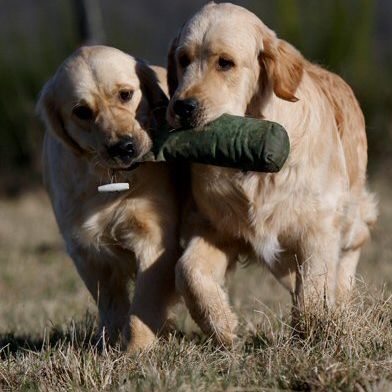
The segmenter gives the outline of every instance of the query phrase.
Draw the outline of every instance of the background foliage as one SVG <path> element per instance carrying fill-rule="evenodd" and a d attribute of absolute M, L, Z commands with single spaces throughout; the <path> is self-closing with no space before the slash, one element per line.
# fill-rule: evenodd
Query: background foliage
<path fill-rule="evenodd" d="M 388 0 L 322 0 L 318 1 L 290 0 L 244 0 L 235 2 L 252 10 L 282 37 L 295 45 L 309 58 L 342 75 L 353 87 L 366 115 L 370 148 L 371 171 L 385 170 L 391 153 L 392 131 L 392 52 L 391 37 L 392 3 Z M 16 191 L 21 184 L 39 182 L 40 164 L 40 149 L 43 131 L 34 111 L 35 102 L 40 88 L 67 55 L 81 43 L 76 13 L 78 0 L 20 0 L 16 2 L 0 0 L 0 160 L 1 166 L 0 177 L 5 191 Z M 99 0 L 106 44 L 115 46 L 137 56 L 146 58 L 151 62 L 165 65 L 167 48 L 178 27 L 206 1 L 198 0 L 145 0 L 141 2 L 114 0 Z"/>

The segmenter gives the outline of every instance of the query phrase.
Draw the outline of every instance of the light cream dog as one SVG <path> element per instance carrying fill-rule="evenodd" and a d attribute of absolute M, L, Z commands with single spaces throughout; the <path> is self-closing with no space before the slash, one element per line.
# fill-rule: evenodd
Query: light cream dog
<path fill-rule="evenodd" d="M 237 319 L 230 308 L 226 292 L 222 286 L 227 268 L 233 264 L 240 253 L 250 253 L 265 263 L 282 284 L 292 291 L 297 310 L 302 308 L 315 299 L 325 296 L 329 302 L 334 302 L 336 295 L 345 296 L 353 285 L 361 247 L 369 235 L 368 227 L 376 221 L 376 207 L 372 196 L 366 189 L 367 144 L 363 115 L 350 87 L 339 77 L 306 60 L 292 45 L 280 39 L 252 13 L 237 5 L 209 3 L 187 22 L 173 42 L 169 55 L 168 78 L 171 97 L 167 118 L 173 126 L 203 124 L 225 113 L 263 118 L 281 123 L 288 131 L 292 151 L 283 169 L 278 174 L 264 174 L 198 165 L 191 166 L 192 190 L 196 211 L 189 215 L 186 228 L 188 237 L 187 247 L 176 268 L 176 284 L 195 320 L 206 333 L 225 343 L 232 343 Z"/>
<path fill-rule="evenodd" d="M 66 243 L 67 249 L 79 273 L 98 305 L 102 329 L 113 343 L 120 333 L 130 348 L 142 348 L 152 343 L 164 326 L 169 305 L 174 299 L 174 266 L 179 256 L 177 246 L 177 204 L 174 184 L 167 166 L 163 164 L 143 164 L 136 168 L 134 162 L 151 148 L 151 129 L 154 125 L 153 109 L 159 112 L 167 101 L 165 93 L 165 69 L 152 68 L 115 48 L 99 46 L 81 48 L 65 61 L 54 76 L 44 87 L 38 105 L 38 110 L 46 125 L 43 157 L 44 181 L 50 196 L 59 227 Z M 119 193 L 97 193 L 97 186 L 114 181 L 129 181 L 131 190 Z M 130 279 L 136 274 L 134 297 L 131 306 L 129 288 Z M 154 70 L 162 77 L 160 87 Z"/>

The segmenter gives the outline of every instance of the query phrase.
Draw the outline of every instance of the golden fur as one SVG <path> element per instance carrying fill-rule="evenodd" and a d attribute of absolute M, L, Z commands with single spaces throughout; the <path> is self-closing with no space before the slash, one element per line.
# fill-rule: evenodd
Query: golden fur
<path fill-rule="evenodd" d="M 363 115 L 350 87 L 339 77 L 306 60 L 292 45 L 280 39 L 252 13 L 237 5 L 209 3 L 187 22 L 174 40 L 169 53 L 168 80 L 171 99 L 167 116 L 172 126 L 179 126 L 180 120 L 173 110 L 173 103 L 178 99 L 195 98 L 199 105 L 191 124 L 198 125 L 208 122 L 225 113 L 263 118 L 283 124 L 289 134 L 291 150 L 288 160 L 281 171 L 275 174 L 263 174 L 194 164 L 191 168 L 192 189 L 194 208 L 187 216 L 187 247 L 176 267 L 176 284 L 195 320 L 204 332 L 229 345 L 235 336 L 236 317 L 231 310 L 223 284 L 226 271 L 237 259 L 240 253 L 250 254 L 264 262 L 283 285 L 292 292 L 296 309 L 302 309 L 309 301 L 322 297 L 325 291 L 327 302 L 333 303 L 336 297 L 345 297 L 353 284 L 361 247 L 369 235 L 369 227 L 376 220 L 376 207 L 373 197 L 366 188 L 367 145 Z"/>
<path fill-rule="evenodd" d="M 68 58 L 49 82 L 45 85 L 38 104 L 38 110 L 46 125 L 43 157 L 44 181 L 51 199 L 56 218 L 67 247 L 79 273 L 98 305 L 102 332 L 113 342 L 117 340 L 119 333 L 130 349 L 141 348 L 152 343 L 165 324 L 168 307 L 175 297 L 174 290 L 174 265 L 179 255 L 177 245 L 177 204 L 174 185 L 167 166 L 163 164 L 144 164 L 131 171 L 118 171 L 124 168 L 122 164 L 110 158 L 106 151 L 107 144 L 114 143 L 123 135 L 133 135 L 139 158 L 152 146 L 149 130 L 155 120 L 152 111 L 158 109 L 168 101 L 162 89 L 166 89 L 165 69 L 154 68 L 161 78 L 161 87 L 153 70 L 143 63 L 116 49 L 102 46 L 83 47 Z M 101 194 L 97 193 L 97 186 L 114 180 L 130 182 L 130 190 L 125 192 Z M 91 120 L 78 119 L 73 113 L 73 107 L 80 104 L 89 106 L 95 115 Z M 122 102 L 119 98 L 119 91 L 134 91 L 130 102 Z M 129 282 L 136 275 L 134 299 L 130 304 Z"/>

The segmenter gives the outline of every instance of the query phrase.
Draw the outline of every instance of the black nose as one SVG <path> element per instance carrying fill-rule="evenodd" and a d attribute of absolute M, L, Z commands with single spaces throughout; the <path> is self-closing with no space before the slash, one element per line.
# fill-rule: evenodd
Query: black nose
<path fill-rule="evenodd" d="M 127 137 L 123 137 L 120 141 L 115 144 L 108 147 L 108 152 L 111 157 L 117 157 L 123 159 L 130 159 L 134 157 L 135 153 L 135 148 L 133 140 L 130 136 L 125 136 Z"/>
<path fill-rule="evenodd" d="M 191 117 L 193 113 L 197 108 L 198 107 L 198 103 L 196 99 L 192 98 L 188 98 L 188 99 L 181 100 L 179 99 L 174 102 L 173 107 L 174 112 L 182 119 L 187 119 Z"/>

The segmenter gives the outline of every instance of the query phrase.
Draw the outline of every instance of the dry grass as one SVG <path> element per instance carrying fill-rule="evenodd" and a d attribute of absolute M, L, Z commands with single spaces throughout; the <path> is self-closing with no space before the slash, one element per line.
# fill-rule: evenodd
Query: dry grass
<path fill-rule="evenodd" d="M 108 348 L 99 353 L 94 339 L 95 321 L 95 308 L 68 258 L 64 253 L 47 198 L 42 194 L 28 194 L 15 201 L 0 200 L 0 390 L 212 390 L 318 390 L 392 391 L 392 243 L 390 235 L 392 231 L 392 202 L 390 198 L 390 184 L 374 180 L 372 188 L 379 193 L 381 210 L 379 223 L 373 234 L 373 242 L 367 247 L 361 262 L 358 292 L 350 306 L 321 314 L 307 313 L 303 319 L 301 334 L 293 333 L 287 322 L 289 318 L 289 297 L 263 268 L 254 266 L 238 271 L 230 286 L 234 306 L 240 316 L 240 338 L 236 346 L 230 351 L 218 348 L 198 335 L 186 336 L 178 333 L 164 340 L 150 351 L 136 355 L 125 354 Z M 182 329 L 186 329 L 184 322 L 180 322 Z"/>

